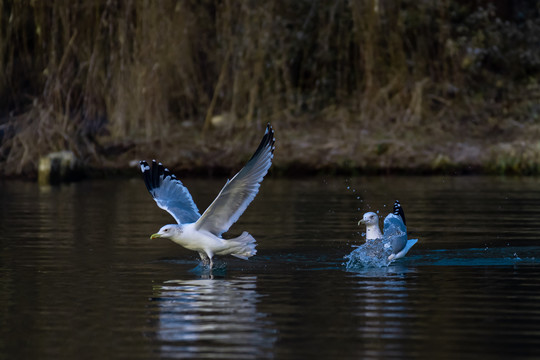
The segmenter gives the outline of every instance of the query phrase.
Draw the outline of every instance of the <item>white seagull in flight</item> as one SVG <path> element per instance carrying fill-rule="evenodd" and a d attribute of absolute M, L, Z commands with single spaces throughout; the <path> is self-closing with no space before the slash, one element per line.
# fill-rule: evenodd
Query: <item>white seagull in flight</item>
<path fill-rule="evenodd" d="M 410 249 L 418 240 L 417 239 L 409 240 L 408 241 L 406 223 L 404 212 L 398 200 L 394 204 L 394 211 L 385 218 L 384 223 L 384 236 L 379 227 L 379 218 L 377 214 L 373 212 L 368 212 L 363 215 L 363 219 L 358 222 L 358 225 L 362 224 L 366 225 L 366 241 L 379 239 L 390 240 L 390 244 L 392 247 L 392 253 L 388 258 L 389 261 L 395 260 L 405 256 Z"/>
<path fill-rule="evenodd" d="M 273 157 L 275 139 L 272 127 L 268 124 L 263 138 L 259 146 L 249 161 L 232 179 L 228 180 L 216 198 L 201 216 L 198 209 L 186 187 L 160 163 L 153 160 L 151 166 L 145 161 L 140 162 L 141 171 L 147 188 L 159 207 L 167 211 L 173 216 L 177 223 L 163 226 L 157 233 L 151 235 L 151 239 L 160 238 L 167 238 L 188 249 L 198 252 L 204 264 L 213 267 L 213 255 L 231 255 L 245 260 L 256 254 L 256 241 L 248 232 L 243 232 L 240 236 L 230 239 L 223 239 L 221 235 L 228 230 L 235 223 L 255 197 L 258 192 L 260 184 L 270 168 Z"/>

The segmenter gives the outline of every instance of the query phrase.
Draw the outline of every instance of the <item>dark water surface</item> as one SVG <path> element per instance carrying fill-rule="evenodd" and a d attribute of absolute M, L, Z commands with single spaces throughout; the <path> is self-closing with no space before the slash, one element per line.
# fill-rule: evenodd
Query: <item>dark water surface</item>
<path fill-rule="evenodd" d="M 170 358 L 249 359 L 536 359 L 540 358 L 540 178 L 445 177 L 402 177 L 271 179 L 264 180 L 259 196 L 229 233 L 234 236 L 246 229 L 258 240 L 258 255 L 248 261 L 227 257 L 220 259 L 213 274 L 198 266 L 197 254 L 164 240 L 150 240 L 148 236 L 173 219 L 155 205 L 141 180 L 91 181 L 43 189 L 32 183 L 0 182 L 0 358 L 5 359 L 147 359 Z M 364 211 L 379 210 L 384 217 L 396 198 L 402 201 L 412 237 L 420 239 L 407 256 L 384 268 L 360 268 L 347 272 L 343 257 L 364 241 L 356 224 Z M 206 207 L 224 184 L 224 180 L 184 179 L 201 211 Z"/>

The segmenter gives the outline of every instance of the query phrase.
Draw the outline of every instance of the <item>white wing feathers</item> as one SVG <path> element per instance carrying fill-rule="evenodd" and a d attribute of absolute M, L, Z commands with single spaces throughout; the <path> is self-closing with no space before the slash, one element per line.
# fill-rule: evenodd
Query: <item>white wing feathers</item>
<path fill-rule="evenodd" d="M 227 182 L 218 195 L 201 217 L 198 209 L 186 187 L 160 163 L 153 160 L 150 167 L 146 161 L 141 161 L 140 165 L 146 187 L 160 208 L 165 210 L 171 214 L 179 224 L 196 223 L 196 229 L 207 231 L 219 236 L 230 228 L 238 219 L 257 194 L 261 183 L 271 165 L 275 141 L 273 128 L 268 124 L 263 139 L 252 157 L 247 163 L 231 180 Z"/>
<path fill-rule="evenodd" d="M 272 127 L 268 123 L 265 134 L 259 146 L 252 157 L 242 169 L 229 181 L 225 185 L 212 203 L 198 220 L 196 225 L 197 229 L 204 230 L 219 236 L 230 228 L 238 219 L 255 197 L 258 192 L 261 183 L 271 165 L 273 155 L 275 139 Z"/>
<path fill-rule="evenodd" d="M 191 195 L 187 189 L 180 180 L 176 179 L 175 175 L 170 173 L 168 169 L 164 168 L 162 164 L 153 160 L 151 168 L 146 161 L 141 161 L 140 165 L 146 187 L 160 208 L 167 211 L 174 217 L 178 224 L 192 223 L 198 220 L 201 216 L 197 207 L 193 200 Z"/>

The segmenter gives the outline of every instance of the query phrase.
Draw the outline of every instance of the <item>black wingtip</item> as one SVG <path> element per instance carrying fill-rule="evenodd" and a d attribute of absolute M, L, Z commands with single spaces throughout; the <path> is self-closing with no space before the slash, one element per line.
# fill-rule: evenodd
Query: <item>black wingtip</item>
<path fill-rule="evenodd" d="M 163 165 L 160 163 L 156 162 L 156 160 L 152 160 L 152 167 L 151 180 L 152 188 L 157 188 L 161 185 L 161 181 L 160 177 L 163 173 Z"/>
<path fill-rule="evenodd" d="M 273 153 L 275 149 L 275 142 L 274 131 L 270 123 L 267 123 L 267 127 L 266 128 L 265 133 L 258 147 L 254 153 L 250 160 L 254 158 L 259 155 L 261 151 L 268 147 L 270 148 L 270 152 Z"/>
<path fill-rule="evenodd" d="M 140 161 L 140 167 L 143 177 L 143 179 L 148 190 L 149 191 L 151 191 L 152 187 L 151 186 L 151 180 L 150 182 L 151 176 L 151 168 L 147 162 L 143 160 L 144 161 Z"/>
<path fill-rule="evenodd" d="M 158 162 L 154 159 L 150 165 L 144 160 L 140 161 L 140 167 L 146 187 L 150 193 L 155 189 L 160 187 L 164 179 L 170 176 L 173 180 L 177 180 L 176 179 L 175 175 L 171 173 L 168 169 L 164 167 L 162 163 Z"/>
<path fill-rule="evenodd" d="M 403 209 L 400 204 L 399 200 L 396 200 L 394 204 L 394 209 L 393 214 L 401 217 L 402 221 L 403 221 L 404 225 L 406 225 L 406 221 Z"/>

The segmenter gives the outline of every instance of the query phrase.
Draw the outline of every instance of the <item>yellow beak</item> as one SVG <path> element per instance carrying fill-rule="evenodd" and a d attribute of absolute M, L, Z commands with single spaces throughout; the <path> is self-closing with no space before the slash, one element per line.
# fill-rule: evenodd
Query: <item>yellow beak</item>
<path fill-rule="evenodd" d="M 365 222 L 362 218 L 359 222 L 358 220 L 358 225 L 365 224 Z"/>
<path fill-rule="evenodd" d="M 150 237 L 150 239 L 154 239 L 159 238 L 162 236 L 158 233 L 154 233 L 156 234 L 152 234 Z"/>

